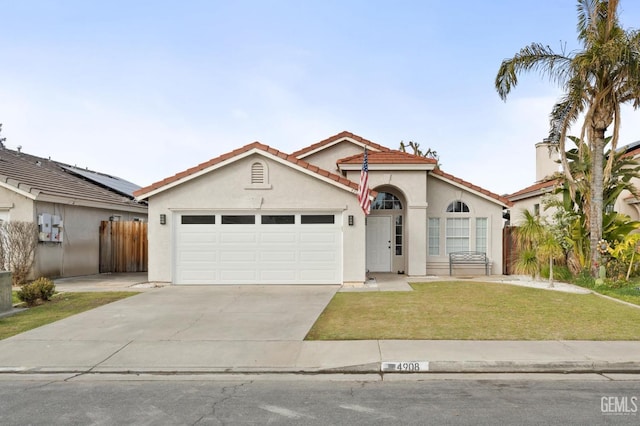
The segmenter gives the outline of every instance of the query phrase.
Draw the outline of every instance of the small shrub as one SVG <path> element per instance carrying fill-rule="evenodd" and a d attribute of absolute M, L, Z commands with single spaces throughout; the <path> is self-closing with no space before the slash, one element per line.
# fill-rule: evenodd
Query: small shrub
<path fill-rule="evenodd" d="M 38 278 L 38 279 L 28 284 L 23 285 L 17 293 L 19 299 L 25 302 L 29 306 L 34 306 L 39 300 L 44 301 L 49 301 L 55 292 L 55 285 L 50 279 L 44 278 Z"/>
<path fill-rule="evenodd" d="M 34 306 L 39 299 L 40 293 L 36 287 L 29 284 L 25 284 L 18 290 L 17 295 L 19 299 L 27 304 L 27 306 Z"/>
<path fill-rule="evenodd" d="M 579 272 L 573 280 L 575 284 L 584 287 L 589 288 L 593 288 L 595 285 L 595 280 L 591 275 L 589 270 L 587 269 L 583 269 L 583 270 Z"/>
<path fill-rule="evenodd" d="M 47 278 L 41 277 L 31 283 L 31 285 L 36 287 L 37 291 L 39 292 L 40 298 L 44 301 L 49 301 L 55 292 L 55 286 L 53 281 Z"/>
<path fill-rule="evenodd" d="M 569 282 L 573 279 L 573 275 L 567 266 L 562 265 L 558 266 L 554 266 L 553 269 L 554 280 L 559 281 L 565 282 Z M 541 276 L 546 279 L 550 278 L 549 277 L 549 266 L 545 264 L 541 269 Z"/>

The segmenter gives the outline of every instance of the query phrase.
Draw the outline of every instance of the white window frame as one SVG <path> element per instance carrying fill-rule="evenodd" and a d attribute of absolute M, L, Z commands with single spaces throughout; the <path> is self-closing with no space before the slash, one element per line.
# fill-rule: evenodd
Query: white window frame
<path fill-rule="evenodd" d="M 428 217 L 428 256 L 440 256 L 440 217 Z"/>
<path fill-rule="evenodd" d="M 488 253 L 488 217 L 476 217 L 475 224 L 475 243 L 476 251 L 481 252 Z"/>
<path fill-rule="evenodd" d="M 451 252 L 462 251 L 470 251 L 470 217 L 447 217 L 445 225 L 445 245 L 446 253 L 448 256 Z"/>

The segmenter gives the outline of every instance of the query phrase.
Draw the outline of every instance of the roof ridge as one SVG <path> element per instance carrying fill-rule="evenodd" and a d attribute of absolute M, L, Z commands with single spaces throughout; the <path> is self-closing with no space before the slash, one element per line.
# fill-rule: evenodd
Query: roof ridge
<path fill-rule="evenodd" d="M 308 153 L 331 143 L 339 141 L 340 139 L 349 138 L 355 140 L 380 151 L 389 151 L 390 149 L 384 146 L 371 141 L 364 138 L 348 131 L 343 131 L 339 133 L 313 144 L 298 150 L 292 153 L 293 156 L 298 157 L 301 155 Z"/>
<path fill-rule="evenodd" d="M 558 184 L 561 178 L 554 178 L 556 179 L 543 180 L 535 183 L 510 194 L 505 195 L 510 199 L 517 196 L 523 195 L 537 191 Z"/>
<path fill-rule="evenodd" d="M 115 191 L 94 183 L 74 173 L 66 171 L 63 167 L 71 167 L 64 163 L 19 151 L 3 148 L 0 152 L 0 158 L 4 159 L 0 163 L 0 173 L 14 182 L 7 181 L 8 185 L 24 191 L 28 188 L 28 192 L 35 195 L 40 194 L 48 194 L 56 197 L 71 198 L 90 201 L 95 200 L 116 205 L 140 205 L 136 201 Z"/>
<path fill-rule="evenodd" d="M 288 162 L 303 168 L 317 175 L 328 178 L 341 184 L 357 190 L 358 184 L 342 176 L 328 171 L 297 157 L 292 154 L 288 154 L 270 146 L 256 141 L 226 153 L 220 155 L 200 164 L 139 189 L 133 193 L 136 198 L 140 198 L 143 195 L 185 178 L 215 165 L 231 159 L 254 149 L 258 149 Z"/>
<path fill-rule="evenodd" d="M 432 158 L 406 152 L 399 150 L 394 150 L 390 149 L 386 151 L 378 151 L 368 152 L 368 159 L 370 164 L 375 164 L 376 162 L 379 164 L 392 163 L 416 164 L 420 163 L 437 164 L 437 160 Z M 362 162 L 364 154 L 363 152 L 337 160 L 337 164 L 346 164 L 348 163 L 353 164 L 357 162 Z M 399 156 L 403 160 L 398 160 Z M 388 160 L 386 162 L 381 160 Z M 395 161 L 393 158 L 395 156 Z"/>

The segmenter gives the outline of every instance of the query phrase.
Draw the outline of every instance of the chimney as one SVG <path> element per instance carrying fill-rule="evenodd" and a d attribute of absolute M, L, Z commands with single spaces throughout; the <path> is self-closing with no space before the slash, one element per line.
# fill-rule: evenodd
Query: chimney
<path fill-rule="evenodd" d="M 557 172 L 561 171 L 561 164 L 557 162 L 560 158 L 557 144 L 545 140 L 535 145 L 536 151 L 536 182 L 541 181 Z"/>

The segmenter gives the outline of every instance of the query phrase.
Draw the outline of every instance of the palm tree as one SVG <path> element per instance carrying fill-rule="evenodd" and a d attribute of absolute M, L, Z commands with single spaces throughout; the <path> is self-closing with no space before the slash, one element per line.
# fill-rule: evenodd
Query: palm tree
<path fill-rule="evenodd" d="M 522 49 L 514 57 L 503 61 L 496 76 L 495 87 L 503 101 L 518 82 L 518 73 L 534 70 L 547 76 L 564 90 L 564 94 L 552 110 L 550 136 L 559 146 L 563 168 L 572 198 L 576 192 L 576 182 L 567 163 L 564 145 L 568 130 L 583 115 L 584 119 L 580 133 L 580 139 L 587 141 L 592 163 L 589 197 L 584 199 L 582 207 L 589 215 L 589 227 L 591 270 L 594 277 L 597 272 L 595 265 L 598 261 L 597 243 L 602 238 L 603 192 L 603 184 L 611 174 L 614 157 L 610 155 L 605 166 L 605 133 L 612 124 L 611 152 L 616 152 L 620 122 L 620 106 L 629 103 L 636 109 L 640 104 L 640 33 L 636 30 L 625 30 L 620 26 L 617 14 L 619 0 L 578 0 L 578 39 L 582 46 L 582 51 L 557 53 L 547 46 L 535 42 Z"/>

